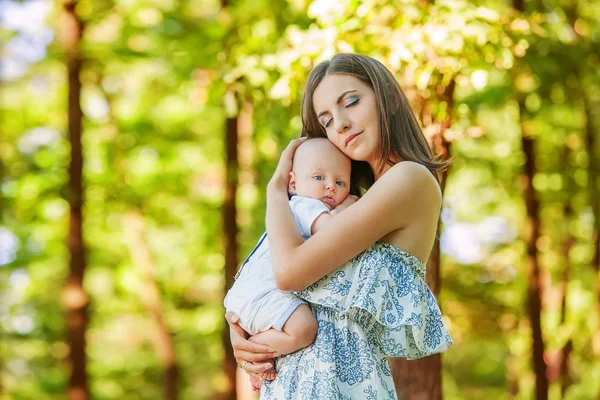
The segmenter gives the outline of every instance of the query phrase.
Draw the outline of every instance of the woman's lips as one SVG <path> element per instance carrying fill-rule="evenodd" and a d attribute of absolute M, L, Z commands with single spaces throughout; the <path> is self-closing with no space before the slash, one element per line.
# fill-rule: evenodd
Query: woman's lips
<path fill-rule="evenodd" d="M 348 136 L 345 140 L 345 146 L 351 145 L 355 143 L 357 140 L 358 136 L 359 136 L 363 133 L 362 132 Z"/>

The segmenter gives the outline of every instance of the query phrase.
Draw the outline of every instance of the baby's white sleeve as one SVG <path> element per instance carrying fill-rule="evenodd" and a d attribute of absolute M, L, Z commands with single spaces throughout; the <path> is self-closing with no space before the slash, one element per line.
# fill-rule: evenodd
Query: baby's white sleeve
<path fill-rule="evenodd" d="M 324 212 L 329 213 L 329 209 L 319 200 L 312 198 L 297 196 L 293 196 L 289 202 L 290 207 L 294 216 L 296 223 L 299 228 L 301 235 L 306 239 L 311 236 L 311 228 L 315 220 Z"/>

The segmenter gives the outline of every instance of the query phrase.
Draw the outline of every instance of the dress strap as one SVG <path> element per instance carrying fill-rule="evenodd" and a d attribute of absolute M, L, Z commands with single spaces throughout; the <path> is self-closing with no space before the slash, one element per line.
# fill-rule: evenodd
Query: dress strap
<path fill-rule="evenodd" d="M 261 237 L 258 242 L 257 244 L 251 252 L 247 257 L 238 270 L 234 277 L 234 281 L 238 278 L 243 268 L 247 263 L 252 256 L 262 244 L 267 235 L 266 231 Z"/>

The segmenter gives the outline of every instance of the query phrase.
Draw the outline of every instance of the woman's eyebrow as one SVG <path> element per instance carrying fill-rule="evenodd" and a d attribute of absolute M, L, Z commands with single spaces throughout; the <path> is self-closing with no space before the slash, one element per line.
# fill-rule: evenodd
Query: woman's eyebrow
<path fill-rule="evenodd" d="M 357 90 L 349 90 L 344 92 L 337 98 L 336 103 L 336 104 L 340 104 L 342 100 L 344 97 L 345 96 L 350 93 L 357 92 Z M 318 114 L 317 118 L 319 118 L 324 115 L 328 113 L 328 111 L 323 111 Z"/>

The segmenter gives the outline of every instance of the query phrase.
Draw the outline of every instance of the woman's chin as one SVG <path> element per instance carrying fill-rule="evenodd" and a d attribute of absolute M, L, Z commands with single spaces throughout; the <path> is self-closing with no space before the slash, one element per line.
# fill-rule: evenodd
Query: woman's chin
<path fill-rule="evenodd" d="M 363 149 L 351 149 L 353 150 L 344 152 L 345 155 L 351 159 L 355 161 L 369 161 L 369 158 L 370 159 L 366 153 L 367 152 L 360 151 Z"/>

